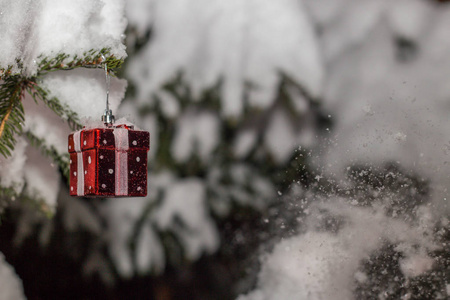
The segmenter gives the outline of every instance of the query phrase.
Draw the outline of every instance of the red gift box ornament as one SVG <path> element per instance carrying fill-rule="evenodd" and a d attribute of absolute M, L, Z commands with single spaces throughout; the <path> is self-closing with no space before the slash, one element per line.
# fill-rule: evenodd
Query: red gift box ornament
<path fill-rule="evenodd" d="M 85 129 L 69 134 L 70 172 L 70 196 L 101 196 L 105 197 L 130 196 L 147 196 L 147 153 L 149 149 L 149 132 L 134 130 L 132 126 L 118 125 L 101 128 Z"/>
<path fill-rule="evenodd" d="M 84 128 L 69 135 L 68 148 L 70 156 L 70 196 L 105 197 L 125 197 L 129 196 L 138 197 L 147 195 L 147 153 L 149 149 L 149 132 L 137 130 L 131 125 L 114 125 L 114 117 L 109 107 L 108 95 L 109 85 L 109 77 L 106 72 L 107 86 L 106 109 L 102 119 L 104 125 L 93 128 Z M 105 71 L 108 71 L 105 64 Z"/>

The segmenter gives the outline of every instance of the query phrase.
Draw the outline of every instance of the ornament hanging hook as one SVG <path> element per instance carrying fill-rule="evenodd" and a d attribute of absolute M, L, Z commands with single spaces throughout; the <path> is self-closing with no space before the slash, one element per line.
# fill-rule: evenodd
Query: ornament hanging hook
<path fill-rule="evenodd" d="M 109 107 L 109 98 L 110 80 L 110 76 L 108 70 L 108 68 L 105 56 L 102 54 L 101 58 L 104 65 L 105 74 L 106 88 L 106 108 L 101 118 L 105 125 L 109 127 L 113 125 L 115 118 L 113 114 L 112 115 L 112 111 Z"/>

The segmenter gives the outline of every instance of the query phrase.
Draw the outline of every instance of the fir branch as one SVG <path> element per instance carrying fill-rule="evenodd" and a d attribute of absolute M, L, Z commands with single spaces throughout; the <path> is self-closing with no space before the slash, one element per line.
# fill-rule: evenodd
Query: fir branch
<path fill-rule="evenodd" d="M 58 98 L 54 97 L 49 98 L 50 92 L 44 88 L 39 85 L 35 83 L 35 78 L 29 86 L 28 84 L 27 89 L 28 93 L 32 96 L 37 104 L 39 98 L 45 105 L 46 105 L 56 114 L 61 118 L 67 121 L 69 127 L 73 130 L 79 130 L 82 126 L 79 120 L 78 115 L 74 112 L 66 105 L 61 104 Z"/>
<path fill-rule="evenodd" d="M 1 120 L 0 127 L 0 153 L 5 157 L 10 156 L 16 142 L 15 138 L 15 134 L 22 134 L 22 127 L 24 120 L 24 112 L 21 100 L 24 96 L 24 90 L 28 82 L 20 76 L 16 75 L 14 76 L 9 76 L 3 79 L 4 81 L 0 88 L 0 116 Z"/>
<path fill-rule="evenodd" d="M 9 106 L 6 110 L 6 114 L 2 120 L 0 124 L 0 139 L 2 135 L 5 127 L 6 122 L 8 121 L 9 117 L 10 116 L 13 109 L 13 103 L 12 100 Z"/>
<path fill-rule="evenodd" d="M 1 187 L 0 185 L 0 216 L 2 216 L 5 209 L 6 208 L 7 208 L 10 203 L 10 202 L 15 200 L 15 192 L 13 188 L 7 187 L 9 188 Z M 0 220 L 1 221 L 1 217 Z"/>
<path fill-rule="evenodd" d="M 25 186 L 19 193 L 12 187 L 4 187 L 0 186 L 0 215 L 3 211 L 3 210 L 13 202 L 18 201 L 27 205 L 28 205 L 44 214 L 45 216 L 49 218 L 53 217 L 54 213 L 53 209 L 47 204 L 43 198 L 37 197 L 35 195 L 31 196 L 30 194 L 26 192 Z"/>
<path fill-rule="evenodd" d="M 38 65 L 38 71 L 37 75 L 38 77 L 42 76 L 51 72 L 62 70 L 72 70 L 78 68 L 96 68 L 103 67 L 105 61 L 109 69 L 113 74 L 123 65 L 124 60 L 116 58 L 113 54 L 110 54 L 110 48 L 104 48 L 99 51 L 94 49 L 92 49 L 86 52 L 80 57 L 76 55 L 72 57 L 66 54 L 62 53 L 59 54 L 54 57 L 50 58 L 40 56 L 39 59 L 41 59 Z M 106 57 L 104 62 L 102 56 Z"/>
<path fill-rule="evenodd" d="M 0 67 L 0 80 L 4 80 L 12 75 L 12 70 L 13 66 L 9 66 L 9 67 L 5 69 L 5 68 Z"/>
<path fill-rule="evenodd" d="M 25 131 L 25 135 L 30 142 L 32 146 L 38 148 L 44 156 L 51 158 L 58 166 L 66 181 L 68 182 L 70 174 L 69 162 L 70 158 L 68 153 L 60 154 L 55 147 L 46 143 L 45 140 L 36 136 L 30 131 Z"/>

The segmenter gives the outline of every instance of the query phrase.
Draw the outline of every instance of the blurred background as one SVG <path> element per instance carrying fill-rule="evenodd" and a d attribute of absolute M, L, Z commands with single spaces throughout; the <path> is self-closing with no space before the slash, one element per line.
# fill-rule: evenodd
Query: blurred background
<path fill-rule="evenodd" d="M 23 291 L 28 299 L 207 299 L 245 299 L 449 299 L 450 295 L 450 271 L 448 205 L 450 134 L 450 3 L 434 0 L 128 0 L 124 9 L 128 23 L 123 39 L 128 55 L 118 77 L 128 81 L 124 99 L 115 113 L 151 133 L 148 196 L 144 198 L 90 199 L 69 197 L 66 183 L 56 167 L 50 189 L 58 200 L 54 218 L 48 218 L 31 206 L 15 201 L 5 209 L 0 228 L 0 250 L 23 282 Z M 327 278 L 308 279 L 321 287 L 305 286 L 306 296 L 283 285 L 283 280 L 304 282 L 306 274 L 288 276 L 271 265 L 290 265 L 290 260 L 274 262 L 280 244 L 320 232 L 328 234 L 334 243 L 330 249 L 342 249 L 353 262 L 349 282 L 327 285 Z M 364 245 L 368 234 L 380 240 L 361 252 L 353 252 L 341 244 Z M 337 294 L 335 298 L 323 291 L 345 286 L 349 294 Z M 323 260 L 336 265 L 332 254 L 323 253 Z M 279 255 L 297 260 L 298 251 Z M 386 228 L 372 232 L 381 223 L 388 224 Z M 322 244 L 310 247 L 320 254 Z M 301 243 L 282 247 L 301 247 Z M 315 245 L 311 240 L 299 240 Z"/>

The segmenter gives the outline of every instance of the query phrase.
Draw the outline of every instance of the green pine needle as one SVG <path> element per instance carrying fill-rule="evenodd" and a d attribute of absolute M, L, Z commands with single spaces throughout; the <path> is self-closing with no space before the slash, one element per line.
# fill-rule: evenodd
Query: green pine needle
<path fill-rule="evenodd" d="M 116 58 L 110 53 L 110 49 L 104 48 L 99 51 L 92 49 L 86 52 L 80 57 L 76 55 L 72 57 L 66 54 L 61 53 L 52 58 L 44 57 L 39 57 L 40 61 L 38 64 L 38 77 L 49 73 L 54 71 L 65 70 L 71 70 L 82 67 L 85 68 L 100 68 L 104 66 L 105 60 L 109 71 L 114 75 L 122 65 L 124 61 L 121 59 Z M 102 58 L 102 54 L 105 58 L 104 62 Z"/>
<path fill-rule="evenodd" d="M 17 75 L 15 76 L 8 76 L 3 79 L 3 83 L 0 87 L 0 120 L 1 118 L 0 127 L 0 153 L 5 157 L 10 156 L 16 142 L 15 134 L 22 134 L 22 126 L 25 118 L 23 106 L 21 101 L 27 84 L 26 80 Z"/>
<path fill-rule="evenodd" d="M 34 82 L 33 80 L 33 84 L 28 85 L 27 92 L 32 96 L 36 103 L 40 100 L 45 104 L 57 115 L 68 123 L 69 127 L 73 130 L 79 130 L 82 126 L 79 121 L 77 114 L 70 109 L 67 105 L 62 105 L 58 98 L 54 97 L 50 98 L 49 97 L 50 92 Z"/>

